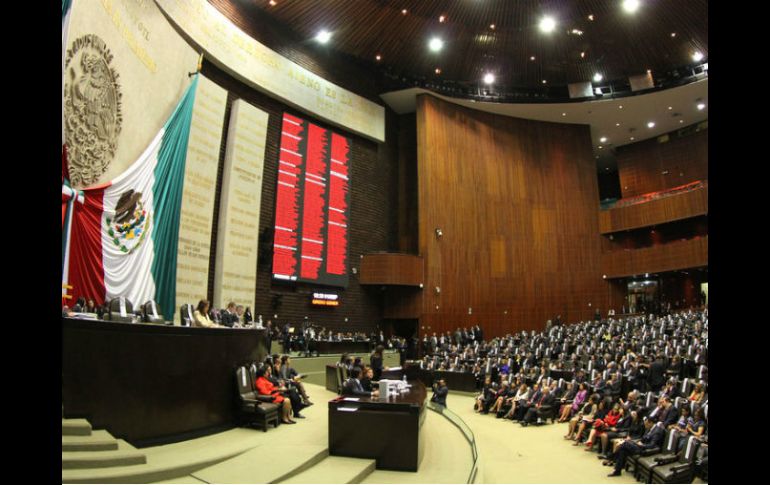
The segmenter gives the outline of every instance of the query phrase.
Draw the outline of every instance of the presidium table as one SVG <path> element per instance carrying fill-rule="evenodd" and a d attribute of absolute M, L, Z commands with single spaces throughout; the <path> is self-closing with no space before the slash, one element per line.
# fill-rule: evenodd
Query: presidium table
<path fill-rule="evenodd" d="M 421 431 L 426 415 L 426 405 L 427 389 L 419 380 L 409 380 L 411 386 L 408 392 L 389 398 L 376 398 L 341 396 L 329 402 L 329 453 L 333 456 L 341 456 L 376 459 L 376 469 L 382 469 L 404 471 L 417 471 L 424 453 L 424 437 Z"/>

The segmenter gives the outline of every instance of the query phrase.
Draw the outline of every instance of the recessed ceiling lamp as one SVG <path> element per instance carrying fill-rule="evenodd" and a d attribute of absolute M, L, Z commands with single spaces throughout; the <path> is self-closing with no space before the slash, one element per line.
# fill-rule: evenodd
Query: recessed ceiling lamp
<path fill-rule="evenodd" d="M 546 84 L 547 82 L 547 80 L 542 80 L 542 84 Z"/>
<path fill-rule="evenodd" d="M 594 20 L 594 16 L 592 13 L 591 15 L 587 15 L 589 16 L 587 17 L 589 21 L 593 21 Z"/>
<path fill-rule="evenodd" d="M 596 82 L 601 82 L 603 79 L 603 75 L 599 73 L 596 73 L 593 78 L 593 81 Z"/>
<path fill-rule="evenodd" d="M 694 62 L 700 62 L 704 57 L 704 55 L 699 51 L 695 51 L 697 52 L 693 53 L 692 58 Z"/>
<path fill-rule="evenodd" d="M 379 61 L 381 60 L 381 55 L 379 54 L 376 55 L 376 60 Z"/>
<path fill-rule="evenodd" d="M 495 24 L 490 24 L 489 28 L 492 30 L 494 30 L 496 28 Z"/>
<path fill-rule="evenodd" d="M 556 26 L 556 22 L 553 17 L 546 16 L 541 19 L 539 24 L 539 28 L 541 32 L 548 33 L 552 32 Z"/>
<path fill-rule="evenodd" d="M 329 31 L 325 30 L 322 30 L 317 34 L 316 39 L 319 43 L 324 44 L 328 43 L 332 35 Z"/>
<path fill-rule="evenodd" d="M 566 112 L 564 112 L 563 111 L 562 116 L 566 116 Z"/>
<path fill-rule="evenodd" d="M 667 106 L 669 107 L 666 109 L 671 110 L 673 109 L 672 106 Z"/>
<path fill-rule="evenodd" d="M 407 9 L 404 9 L 400 12 L 404 15 L 406 15 L 408 13 Z"/>
<path fill-rule="evenodd" d="M 631 136 L 630 139 L 631 141 L 635 140 L 635 137 Z"/>
<path fill-rule="evenodd" d="M 617 128 L 618 127 L 621 125 L 621 124 L 619 122 L 615 124 Z"/>
<path fill-rule="evenodd" d="M 278 3 L 274 0 L 270 0 L 269 3 L 270 6 L 276 6 L 277 4 Z"/>
<path fill-rule="evenodd" d="M 436 73 L 434 74 L 441 74 L 441 72 L 442 72 L 440 68 L 436 68 L 434 72 Z"/>
<path fill-rule="evenodd" d="M 607 141 L 607 137 L 601 137 L 600 140 L 601 143 L 605 143 Z"/>
<path fill-rule="evenodd" d="M 649 128 L 653 128 L 655 126 L 655 122 L 651 121 L 647 123 L 647 127 Z"/>
<path fill-rule="evenodd" d="M 493 84 L 495 80 L 495 76 L 491 73 L 486 73 L 483 79 L 484 83 L 489 84 Z"/>
<path fill-rule="evenodd" d="M 585 58 L 585 53 L 584 51 L 580 53 L 580 57 L 583 58 Z"/>
<path fill-rule="evenodd" d="M 703 102 L 699 103 L 698 102 L 697 106 L 696 106 L 698 110 L 702 110 L 705 109 L 706 106 L 705 103 L 701 103 Z"/>
<path fill-rule="evenodd" d="M 535 56 L 531 56 L 530 59 L 530 61 L 535 61 L 536 59 L 536 57 Z"/>
<path fill-rule="evenodd" d="M 618 107 L 619 109 L 623 109 L 623 105 L 619 105 Z"/>
<path fill-rule="evenodd" d="M 444 43 L 443 42 L 440 38 L 435 38 L 435 37 L 429 41 L 429 47 L 432 52 L 436 52 L 440 51 L 443 47 Z"/>
<path fill-rule="evenodd" d="M 441 15 L 439 18 L 439 22 L 441 23 L 445 22 L 446 18 L 444 15 Z"/>
<path fill-rule="evenodd" d="M 673 32 L 670 34 L 672 38 L 675 38 L 677 34 L 674 32 Z"/>
<path fill-rule="evenodd" d="M 640 5 L 640 4 L 639 0 L 623 0 L 622 6 L 624 10 L 628 13 L 635 13 L 638 9 Z"/>

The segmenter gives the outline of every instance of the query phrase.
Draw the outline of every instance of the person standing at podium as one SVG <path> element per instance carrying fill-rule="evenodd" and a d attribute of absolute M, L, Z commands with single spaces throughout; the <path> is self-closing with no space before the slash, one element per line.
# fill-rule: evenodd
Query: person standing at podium
<path fill-rule="evenodd" d="M 383 354 L 384 348 L 382 345 L 378 345 L 375 350 L 370 357 L 370 366 L 374 373 L 373 380 L 378 381 L 380 380 L 383 369 Z"/>

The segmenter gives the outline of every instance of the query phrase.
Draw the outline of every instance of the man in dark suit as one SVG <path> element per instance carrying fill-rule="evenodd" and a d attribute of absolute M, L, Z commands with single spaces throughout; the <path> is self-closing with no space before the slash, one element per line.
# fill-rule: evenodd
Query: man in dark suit
<path fill-rule="evenodd" d="M 640 440 L 634 440 L 628 439 L 622 443 L 615 454 L 615 464 L 614 471 L 607 476 L 620 476 L 626 460 L 628 456 L 635 455 L 647 449 L 660 448 L 663 442 L 665 435 L 665 429 L 661 423 L 656 423 L 644 434 Z"/>
<path fill-rule="evenodd" d="M 525 427 L 535 422 L 538 418 L 540 412 L 544 412 L 552 408 L 555 401 L 555 396 L 550 393 L 550 388 L 544 385 L 541 395 L 527 411 L 520 424 Z"/>
<path fill-rule="evenodd" d="M 649 365 L 648 382 L 651 390 L 657 393 L 665 383 L 665 366 L 662 354 L 658 354 L 653 362 Z"/>
<path fill-rule="evenodd" d="M 350 378 L 343 384 L 342 394 L 347 395 L 369 397 L 377 397 L 379 393 L 378 389 L 371 392 L 365 391 L 359 379 L 361 374 L 361 368 L 355 367 L 350 372 Z"/>
<path fill-rule="evenodd" d="M 227 308 L 221 312 L 221 324 L 228 327 L 232 328 L 239 320 L 238 316 L 236 313 L 236 303 L 231 301 L 227 304 Z"/>
<path fill-rule="evenodd" d="M 446 407 L 446 400 L 448 393 L 448 388 L 444 379 L 439 379 L 438 383 L 434 383 L 433 387 L 434 393 L 431 399 L 431 401 L 436 403 L 442 406 Z"/>

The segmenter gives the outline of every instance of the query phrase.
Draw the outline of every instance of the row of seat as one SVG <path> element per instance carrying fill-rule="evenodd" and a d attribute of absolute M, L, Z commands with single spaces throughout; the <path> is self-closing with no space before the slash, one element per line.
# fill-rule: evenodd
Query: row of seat
<path fill-rule="evenodd" d="M 273 396 L 267 395 L 260 395 L 256 388 L 257 368 L 256 364 L 251 364 L 248 369 L 246 366 L 239 366 L 235 373 L 237 390 L 239 398 L 239 407 L 238 420 L 241 425 L 249 425 L 253 424 L 262 428 L 266 432 L 269 424 L 273 423 L 275 428 L 280 424 L 279 411 L 279 406 L 273 403 Z"/>

